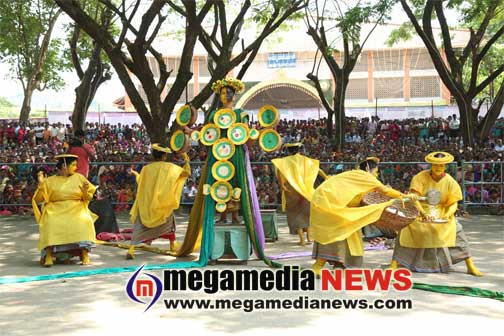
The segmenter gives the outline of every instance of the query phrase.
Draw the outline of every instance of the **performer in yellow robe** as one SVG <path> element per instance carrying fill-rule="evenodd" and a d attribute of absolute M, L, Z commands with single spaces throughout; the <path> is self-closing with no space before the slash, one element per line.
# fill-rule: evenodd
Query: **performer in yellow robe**
<path fill-rule="evenodd" d="M 304 236 L 306 232 L 306 242 L 311 243 L 309 223 L 310 217 L 310 203 L 314 190 L 315 180 L 319 174 L 326 180 L 327 176 L 319 167 L 319 161 L 314 159 L 309 158 L 299 153 L 299 151 L 302 147 L 302 143 L 293 143 L 284 145 L 290 155 L 285 157 L 272 160 L 282 192 L 282 210 L 287 213 L 287 221 L 289 228 L 290 234 L 297 234 L 300 240 L 299 243 L 303 247 L 305 244 Z"/>
<path fill-rule="evenodd" d="M 315 241 L 312 256 L 316 261 L 312 268 L 318 276 L 327 261 L 346 267 L 361 267 L 363 258 L 363 246 L 361 230 L 364 226 L 376 222 L 380 217 L 385 208 L 392 204 L 394 200 L 374 205 L 360 206 L 364 194 L 373 191 L 381 192 L 393 198 L 399 198 L 410 197 L 416 200 L 416 195 L 405 195 L 400 192 L 385 186 L 377 179 L 379 159 L 371 156 L 359 164 L 359 169 L 345 172 L 330 177 L 317 188 L 312 196 L 310 212 L 310 222 L 312 234 Z"/>
<path fill-rule="evenodd" d="M 135 175 L 138 186 L 135 201 L 130 212 L 130 222 L 134 225 L 131 242 L 126 257 L 128 259 L 134 259 L 135 245 L 158 238 L 168 238 L 170 241 L 170 251 L 176 251 L 178 247 L 175 238 L 175 219 L 173 213 L 179 206 L 183 187 L 187 178 L 190 176 L 189 158 L 187 154 L 183 153 L 185 164 L 183 168 L 172 163 L 166 162 L 167 154 L 171 152 L 169 148 L 164 147 L 158 144 L 152 144 L 152 154 L 155 161 L 142 168 L 140 174 L 132 170 L 131 173 Z"/>
<path fill-rule="evenodd" d="M 447 272 L 451 265 L 465 260 L 468 273 L 478 276 L 483 275 L 474 265 L 468 249 L 468 243 L 461 224 L 456 220 L 455 215 L 459 202 L 462 198 L 462 191 L 456 180 L 448 174 L 445 173 L 446 165 L 454 160 L 451 154 L 444 152 L 433 152 L 426 156 L 425 161 L 431 164 L 431 169 L 423 171 L 414 176 L 411 182 L 410 191 L 421 196 L 433 195 L 438 195 L 439 204 L 430 204 L 426 202 L 418 202 L 417 206 L 422 216 L 400 231 L 394 251 L 391 267 L 396 268 L 400 265 L 417 272 Z M 441 224 L 439 220 L 447 221 Z"/>
<path fill-rule="evenodd" d="M 78 156 L 74 155 L 64 154 L 55 157 L 58 161 L 57 166 L 59 173 L 46 179 L 42 171 L 38 175 L 39 184 L 32 199 L 32 204 L 36 219 L 39 224 L 39 237 L 38 248 L 41 252 L 41 265 L 48 267 L 52 266 L 54 257 L 58 260 L 68 261 L 72 256 L 79 255 L 83 264 L 89 264 L 89 253 L 95 242 L 94 220 L 98 217 L 88 209 L 88 204 L 96 189 L 83 175 L 76 173 Z M 37 203 L 42 203 L 42 212 L 38 207 Z"/>

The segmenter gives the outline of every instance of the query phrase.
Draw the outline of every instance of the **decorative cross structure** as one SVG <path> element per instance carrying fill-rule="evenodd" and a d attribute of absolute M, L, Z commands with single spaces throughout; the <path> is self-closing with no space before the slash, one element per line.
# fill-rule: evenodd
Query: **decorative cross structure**
<path fill-rule="evenodd" d="M 266 152 L 271 152 L 279 149 L 282 143 L 280 135 L 274 128 L 280 119 L 278 110 L 274 106 L 266 105 L 261 108 L 258 113 L 258 119 L 261 129 L 249 128 L 248 124 L 241 122 L 236 122 L 235 112 L 229 108 L 220 109 L 214 115 L 213 121 L 206 124 L 200 131 L 194 130 L 188 135 L 188 129 L 196 122 L 196 110 L 187 105 L 183 105 L 176 113 L 176 122 L 182 129 L 176 130 L 171 137 L 170 146 L 175 153 L 185 152 L 189 147 L 189 138 L 194 141 L 200 141 L 203 145 L 211 147 L 212 152 L 217 161 L 212 165 L 211 170 L 212 175 L 216 181 L 212 185 L 204 184 L 203 189 L 204 195 L 210 195 L 216 203 L 215 210 L 221 213 L 226 211 L 228 202 L 232 199 L 239 200 L 241 195 L 241 188 L 233 187 L 230 182 L 235 174 L 235 167 L 230 160 L 235 153 L 235 146 L 242 146 L 250 140 L 259 140 L 259 146 Z M 220 136 L 227 130 L 226 137 Z"/>

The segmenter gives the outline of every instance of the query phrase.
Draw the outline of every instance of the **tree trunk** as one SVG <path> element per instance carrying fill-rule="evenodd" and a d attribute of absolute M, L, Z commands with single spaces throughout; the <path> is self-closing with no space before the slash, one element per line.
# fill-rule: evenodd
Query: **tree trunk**
<path fill-rule="evenodd" d="M 151 129 L 148 133 L 150 138 L 151 143 L 159 143 L 163 145 L 164 146 L 168 146 L 169 144 L 169 140 L 167 134 L 167 125 L 163 123 L 155 123 Z"/>
<path fill-rule="evenodd" d="M 327 135 L 329 139 L 331 139 L 333 138 L 334 130 L 334 126 L 333 128 L 334 122 L 333 120 L 334 116 L 334 110 L 332 109 L 328 109 L 330 110 L 327 110 L 328 115 L 327 122 Z"/>
<path fill-rule="evenodd" d="M 27 81 L 27 86 L 24 92 L 24 98 L 23 103 L 20 114 L 19 121 L 23 123 L 29 122 L 28 121 L 31 110 L 31 102 L 33 93 L 35 89 L 37 89 L 40 83 L 41 71 L 43 67 L 48 51 L 52 33 L 55 24 L 59 16 L 62 11 L 58 10 L 52 18 L 50 19 L 47 31 L 46 31 L 39 49 L 39 53 L 35 64 L 33 64 L 34 68 Z"/>
<path fill-rule="evenodd" d="M 490 108 L 487 112 L 481 123 L 477 126 L 477 139 L 480 144 L 488 137 L 491 129 L 495 123 L 501 112 L 504 105 L 504 82 L 500 88 L 494 99 Z"/>
<path fill-rule="evenodd" d="M 343 148 L 345 143 L 345 94 L 348 80 L 343 73 L 338 73 L 335 80 L 336 83 L 334 95 L 334 102 L 333 106 L 335 127 L 334 138 L 334 144 L 340 152 Z"/>
<path fill-rule="evenodd" d="M 455 97 L 458 107 L 460 118 L 460 131 L 464 142 L 464 146 L 474 146 L 474 134 L 475 128 L 477 124 L 477 118 L 478 110 L 474 109 L 470 100 L 465 97 Z"/>
<path fill-rule="evenodd" d="M 24 124 L 28 122 L 29 117 L 31 110 L 31 102 L 33 93 L 35 89 L 35 88 L 31 82 L 32 81 L 29 81 L 25 90 L 24 91 L 24 97 L 23 102 L 20 113 L 19 122 Z"/>
<path fill-rule="evenodd" d="M 110 78 L 110 77 L 103 74 L 103 65 L 100 60 L 100 54 L 101 48 L 97 48 L 97 50 L 93 55 L 89 62 L 88 68 L 81 79 L 81 83 L 75 88 L 76 95 L 73 113 L 72 114 L 72 124 L 74 132 L 78 130 L 84 131 L 87 114 L 89 108 L 94 98 L 99 86 L 104 82 Z"/>
<path fill-rule="evenodd" d="M 85 131 L 85 122 L 89 105 L 90 99 L 89 95 L 90 91 L 89 83 L 85 85 L 87 83 L 81 82 L 81 84 L 75 89 L 76 95 L 72 117 L 72 126 L 74 131 Z"/>

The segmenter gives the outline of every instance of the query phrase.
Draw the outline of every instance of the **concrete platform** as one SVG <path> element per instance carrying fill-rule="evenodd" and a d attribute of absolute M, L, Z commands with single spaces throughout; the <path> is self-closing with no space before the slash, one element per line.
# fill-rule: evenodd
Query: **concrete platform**
<path fill-rule="evenodd" d="M 409 310 L 386 310 L 340 309 L 320 310 L 306 309 L 258 310 L 247 313 L 242 310 L 166 309 L 161 301 L 144 313 L 145 306 L 132 301 L 125 295 L 125 286 L 132 273 L 118 273 L 57 280 L 0 285 L 0 335 L 121 335 L 144 334 L 231 335 L 256 335 L 260 334 L 291 335 L 309 335 L 315 332 L 326 334 L 348 330 L 355 334 L 407 334 L 448 332 L 452 334 L 467 335 L 486 330 L 502 330 L 504 315 L 504 303 L 496 300 L 412 290 L 406 293 L 369 291 L 347 292 L 262 292 L 254 293 L 232 292 L 209 294 L 203 292 L 163 293 L 162 298 L 204 299 L 227 298 L 264 298 L 297 299 L 300 295 L 315 299 L 411 299 L 414 307 Z M 33 217 L 0 217 L 0 277 L 18 277 L 147 264 L 162 264 L 177 261 L 173 257 L 138 251 L 136 260 L 125 260 L 125 250 L 108 246 L 98 246 L 91 254 L 91 266 L 57 265 L 46 269 L 39 265 L 39 254 L 36 247 L 38 237 L 37 226 Z M 504 218 L 500 216 L 473 216 L 460 219 L 468 238 L 475 263 L 485 275 L 480 278 L 465 274 L 465 264 L 456 264 L 452 272 L 445 274 L 413 274 L 413 281 L 432 284 L 475 287 L 497 291 L 504 291 Z M 266 255 L 276 255 L 281 253 L 311 251 L 311 244 L 304 247 L 296 245 L 297 237 L 288 234 L 285 216 L 279 214 L 279 241 L 266 244 Z M 365 252 L 365 268 L 385 268 L 390 262 L 392 250 Z M 251 259 L 247 265 L 219 264 L 206 269 L 227 269 L 250 268 L 261 270 L 267 268 L 262 261 Z M 309 257 L 280 260 L 282 264 L 309 267 L 313 261 Z M 187 215 L 178 216 L 177 236 L 182 240 L 187 224 Z M 168 241 L 155 241 L 155 247 L 168 248 Z M 119 217 L 121 227 L 128 227 L 126 215 Z M 160 277 L 162 271 L 148 271 Z M 180 260 L 196 260 L 198 255 Z"/>

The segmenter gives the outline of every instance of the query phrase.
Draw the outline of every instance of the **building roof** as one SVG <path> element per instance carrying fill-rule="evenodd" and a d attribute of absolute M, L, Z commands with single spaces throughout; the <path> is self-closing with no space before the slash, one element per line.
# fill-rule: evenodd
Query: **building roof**
<path fill-rule="evenodd" d="M 282 30 L 272 35 L 266 39 L 261 48 L 260 52 L 264 53 L 275 52 L 312 52 L 317 49 L 315 44 L 306 32 L 307 30 L 305 24 L 300 24 L 286 30 Z M 412 49 L 425 48 L 423 42 L 419 36 L 415 34 L 410 40 L 398 42 L 391 47 L 386 46 L 386 41 L 393 30 L 399 28 L 400 24 L 386 24 L 377 26 L 363 48 L 363 50 L 404 49 Z M 154 47 L 165 56 L 179 56 L 183 46 L 184 41 L 179 39 L 174 38 L 169 35 L 165 35 L 157 38 L 154 42 Z M 466 45 L 470 35 L 469 30 L 462 30 L 457 29 L 451 30 L 452 42 L 453 48 L 462 47 Z M 252 42 L 257 33 L 253 27 L 245 30 L 242 36 L 246 44 Z M 194 51 L 194 56 L 200 56 L 207 55 L 206 51 L 198 41 Z M 366 37 L 369 31 L 373 28 L 374 24 L 364 24 L 361 34 L 361 42 Z M 438 45 L 441 45 L 441 32 L 440 28 L 433 27 L 433 33 Z M 340 40 L 335 43 L 335 48 L 342 50 L 343 46 Z M 235 49 L 235 53 L 241 52 L 241 43 L 237 43 Z"/>

